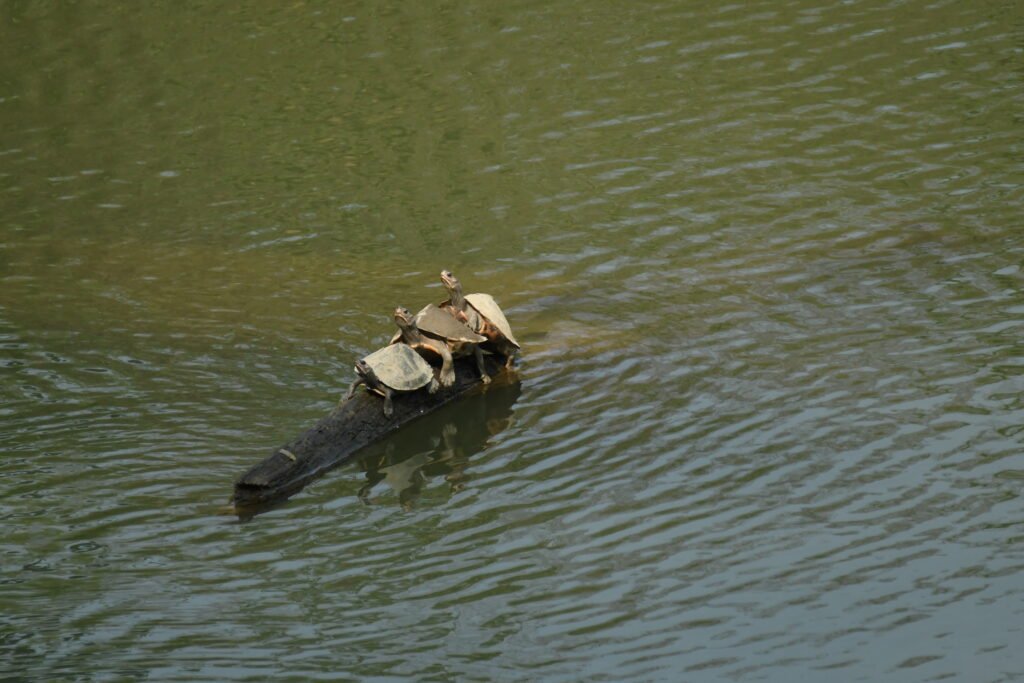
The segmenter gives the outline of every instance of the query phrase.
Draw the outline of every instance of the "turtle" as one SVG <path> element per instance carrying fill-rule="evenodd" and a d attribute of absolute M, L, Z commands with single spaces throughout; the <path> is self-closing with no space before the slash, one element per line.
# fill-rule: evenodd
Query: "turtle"
<path fill-rule="evenodd" d="M 365 384 L 368 389 L 384 397 L 383 413 L 389 418 L 393 413 L 392 397 L 393 393 L 411 392 L 427 386 L 430 393 L 434 393 L 438 385 L 431 367 L 411 346 L 398 344 L 384 347 L 358 360 L 355 365 L 355 370 L 358 376 L 349 389 L 346 398 L 350 398 L 360 384 Z"/>
<path fill-rule="evenodd" d="M 421 347 L 416 349 L 422 353 L 422 346 L 426 343 L 431 349 L 427 355 L 442 357 L 442 366 L 439 376 L 440 383 L 444 386 L 451 386 L 454 382 L 455 377 L 452 359 L 473 354 L 483 383 L 489 383 L 490 379 L 485 370 L 483 355 L 478 344 L 487 341 L 484 337 L 477 334 L 460 322 L 433 304 L 428 304 L 411 319 L 411 327 L 405 321 L 399 322 L 399 310 L 405 311 L 405 315 L 409 314 L 407 309 L 396 309 L 395 318 L 401 330 L 391 340 L 392 345 L 401 341 L 410 345 L 410 332 L 415 328 Z M 445 352 L 439 352 L 436 347 L 442 347 Z"/>
<path fill-rule="evenodd" d="M 440 274 L 442 283 L 449 294 L 449 299 L 440 303 L 439 307 L 448 312 L 473 330 L 478 331 L 481 325 L 481 320 L 476 310 L 469 305 L 463 295 L 460 281 L 454 275 L 451 271 L 442 270 Z"/>
<path fill-rule="evenodd" d="M 449 294 L 449 299 L 441 303 L 441 308 L 445 310 L 479 334 L 485 337 L 487 341 L 481 345 L 483 349 L 497 353 L 506 358 L 505 367 L 511 368 L 520 347 L 503 312 L 491 295 L 480 293 L 463 295 L 460 281 L 449 270 L 442 270 L 441 280 Z"/>

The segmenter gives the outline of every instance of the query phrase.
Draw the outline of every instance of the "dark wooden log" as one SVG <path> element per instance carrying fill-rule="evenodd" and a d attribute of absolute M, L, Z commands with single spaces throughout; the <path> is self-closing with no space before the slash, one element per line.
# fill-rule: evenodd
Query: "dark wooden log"
<path fill-rule="evenodd" d="M 330 469 L 349 462 L 360 450 L 394 432 L 409 422 L 483 386 L 472 358 L 460 358 L 455 361 L 456 380 L 452 386 L 430 394 L 425 390 L 395 395 L 393 399 L 393 415 L 389 418 L 383 414 L 383 398 L 360 387 L 350 400 L 344 401 L 307 431 L 273 451 L 269 456 L 246 472 L 235 482 L 232 502 L 239 513 L 248 508 L 265 506 L 280 502 L 302 489 L 307 484 Z M 504 371 L 502 358 L 487 356 L 486 361 L 488 374 L 494 377 Z"/>

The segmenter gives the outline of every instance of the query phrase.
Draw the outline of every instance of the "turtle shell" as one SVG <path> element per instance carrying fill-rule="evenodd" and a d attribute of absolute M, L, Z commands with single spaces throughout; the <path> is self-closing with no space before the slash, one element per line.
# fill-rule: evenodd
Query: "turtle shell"
<path fill-rule="evenodd" d="M 478 313 L 495 325 L 502 333 L 506 338 L 510 342 L 518 348 L 520 346 L 512 334 L 511 328 L 503 312 L 491 295 L 481 293 L 465 294 L 465 299 L 476 309 Z"/>
<path fill-rule="evenodd" d="M 363 360 L 372 368 L 378 379 L 390 388 L 400 391 L 412 391 L 425 386 L 433 379 L 433 371 L 431 367 L 415 350 L 404 344 L 392 344 L 367 355 Z"/>
<path fill-rule="evenodd" d="M 456 319 L 450 314 L 433 304 L 428 304 L 416 314 L 415 321 L 418 328 L 423 332 L 453 342 L 480 343 L 486 341 L 485 337 L 477 334 L 464 324 Z"/>

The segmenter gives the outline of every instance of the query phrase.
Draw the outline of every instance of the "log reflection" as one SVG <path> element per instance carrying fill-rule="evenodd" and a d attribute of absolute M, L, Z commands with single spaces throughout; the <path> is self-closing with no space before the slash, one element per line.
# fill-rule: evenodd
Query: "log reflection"
<path fill-rule="evenodd" d="M 467 469 L 471 458 L 487 448 L 491 439 L 512 424 L 515 403 L 521 392 L 520 383 L 513 378 L 502 377 L 480 394 L 444 407 L 414 422 L 392 437 L 369 448 L 356 462 L 365 474 L 365 482 L 359 489 L 357 496 L 366 504 L 386 503 L 395 494 L 402 509 L 409 510 L 427 485 L 438 478 L 444 478 L 452 494 L 462 490 L 470 479 Z"/>

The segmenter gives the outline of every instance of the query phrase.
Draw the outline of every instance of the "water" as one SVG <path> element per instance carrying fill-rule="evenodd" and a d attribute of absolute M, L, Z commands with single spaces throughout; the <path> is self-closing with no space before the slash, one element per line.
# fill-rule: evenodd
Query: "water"
<path fill-rule="evenodd" d="M 0 672 L 12 680 L 492 680 L 1010 680 L 1022 676 L 1024 434 L 1022 44 L 1023 17 L 1017 2 L 814 3 L 506 3 L 489 7 L 432 3 L 259 4 L 236 10 L 201 2 L 189 9 L 9 1 L 0 11 L 0 345 Z M 390 335 L 389 310 L 442 299 L 437 273 L 447 266 L 472 289 L 496 294 L 524 346 L 519 381 L 437 413 L 248 523 L 224 513 L 234 477 L 327 412 L 351 380 L 351 362 Z"/>

